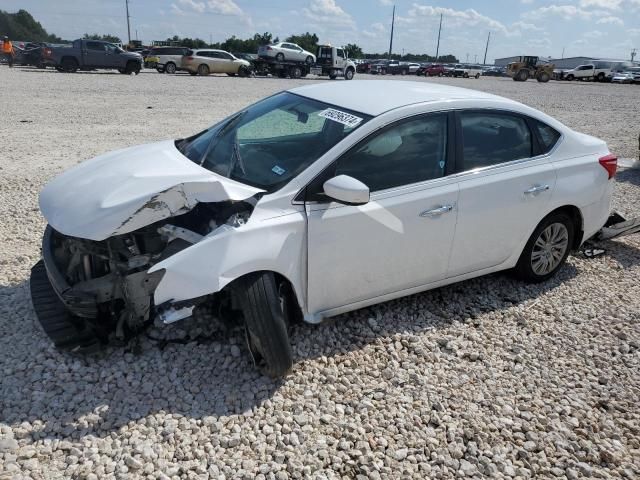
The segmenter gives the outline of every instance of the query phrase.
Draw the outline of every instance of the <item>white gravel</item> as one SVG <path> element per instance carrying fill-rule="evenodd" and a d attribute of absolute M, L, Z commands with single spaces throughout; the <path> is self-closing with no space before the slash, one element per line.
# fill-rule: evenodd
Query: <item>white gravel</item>
<path fill-rule="evenodd" d="M 458 284 L 340 316 L 319 326 L 298 326 L 292 335 L 296 364 L 290 377 L 275 383 L 253 371 L 240 335 L 161 348 L 143 338 L 140 353 L 114 346 L 97 357 L 76 357 L 56 352 L 36 322 L 28 291 L 28 270 L 39 258 L 39 241 L 45 224 L 37 209 L 37 191 L 55 174 L 84 159 L 112 149 L 192 133 L 260 97 L 303 81 L 273 79 L 197 78 L 146 73 L 134 78 L 110 73 L 62 74 L 17 68 L 0 68 L 2 119 L 0 126 L 0 381 L 0 479 L 39 478 L 244 478 L 275 479 L 508 477 L 513 478 L 638 478 L 640 474 L 640 237 L 605 243 L 606 255 L 590 260 L 575 256 L 554 280 L 535 286 L 522 285 L 503 273 Z M 538 83 L 485 78 L 478 80 L 433 80 L 482 89 L 517 99 L 552 114 L 572 127 L 600 136 L 621 156 L 636 157 L 640 117 L 637 105 L 639 87 L 592 84 Z M 615 201 L 626 213 L 640 215 L 640 170 L 628 170 L 619 174 Z M 178 338 L 214 328 L 192 319 L 163 331 Z"/>

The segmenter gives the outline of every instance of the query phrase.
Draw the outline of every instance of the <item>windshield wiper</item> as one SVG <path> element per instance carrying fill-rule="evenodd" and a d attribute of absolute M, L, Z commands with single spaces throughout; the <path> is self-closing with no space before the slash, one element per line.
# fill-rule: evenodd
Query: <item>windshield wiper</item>
<path fill-rule="evenodd" d="M 231 118 L 229 120 L 216 134 L 209 144 L 207 149 L 202 157 L 202 159 L 199 164 L 202 167 L 208 155 L 209 151 L 213 148 L 216 143 L 218 139 L 228 132 L 231 127 L 235 126 L 240 119 L 247 113 L 247 110 L 240 112 Z"/>
<path fill-rule="evenodd" d="M 228 173 L 228 177 L 231 178 L 232 173 L 237 163 L 243 175 L 246 175 L 246 171 L 241 156 L 239 143 L 236 138 L 234 142 L 233 149 L 233 154 L 232 159 Z"/>

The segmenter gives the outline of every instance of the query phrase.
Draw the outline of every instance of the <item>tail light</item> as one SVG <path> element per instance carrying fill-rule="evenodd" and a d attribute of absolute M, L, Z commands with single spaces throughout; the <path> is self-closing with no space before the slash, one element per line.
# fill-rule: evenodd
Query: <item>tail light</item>
<path fill-rule="evenodd" d="M 273 50 L 271 46 L 266 46 L 266 50 L 269 50 L 267 51 L 272 50 Z"/>
<path fill-rule="evenodd" d="M 190 60 L 189 61 L 194 59 L 194 57 L 192 56 L 188 56 L 187 55 L 186 60 Z"/>
<path fill-rule="evenodd" d="M 603 157 L 599 158 L 599 162 L 602 167 L 607 171 L 608 175 L 608 180 L 614 177 L 616 173 L 617 169 L 617 156 L 613 155 L 614 154 L 610 154 Z"/>

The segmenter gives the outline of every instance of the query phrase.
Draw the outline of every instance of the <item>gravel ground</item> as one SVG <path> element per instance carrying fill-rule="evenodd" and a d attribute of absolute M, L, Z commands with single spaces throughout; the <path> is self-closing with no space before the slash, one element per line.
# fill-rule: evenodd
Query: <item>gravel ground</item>
<path fill-rule="evenodd" d="M 190 320 L 155 333 L 173 338 L 195 337 L 200 332 L 217 333 L 210 341 L 164 345 L 143 337 L 139 346 L 111 347 L 97 357 L 76 357 L 56 352 L 37 324 L 27 291 L 29 269 L 39 258 L 39 241 L 45 224 L 37 209 L 37 191 L 55 174 L 84 159 L 115 148 L 189 134 L 267 94 L 310 80 L 199 78 L 144 73 L 135 78 L 112 73 L 60 74 L 50 71 L 0 68 L 2 117 L 0 143 L 0 370 L 0 478 L 277 478 L 422 478 L 484 477 L 637 478 L 640 474 L 640 284 L 640 237 L 605 243 L 606 254 L 591 260 L 576 255 L 553 281 L 534 286 L 524 285 L 501 273 L 360 310 L 317 326 L 301 325 L 292 334 L 296 364 L 292 375 L 276 383 L 254 372 L 239 334 L 221 332 L 202 319 Z M 606 139 L 613 151 L 624 157 L 636 157 L 640 114 L 637 108 L 638 86 L 526 82 L 485 78 L 478 80 L 428 80 L 468 86 L 511 97 L 541 109 L 577 129 Z M 640 170 L 627 170 L 619 174 L 615 202 L 627 214 L 640 214 Z"/>

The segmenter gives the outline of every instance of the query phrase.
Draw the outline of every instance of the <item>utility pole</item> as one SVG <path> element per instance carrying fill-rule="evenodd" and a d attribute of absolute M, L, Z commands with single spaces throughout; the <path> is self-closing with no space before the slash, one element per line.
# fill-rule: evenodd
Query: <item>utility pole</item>
<path fill-rule="evenodd" d="M 130 23 L 130 18 L 128 4 L 129 6 L 129 0 L 125 0 L 126 8 L 127 25 L 128 37 L 128 44 L 131 44 Z"/>
<path fill-rule="evenodd" d="M 136 41 L 138 41 L 138 33 L 137 28 L 135 31 Z"/>
<path fill-rule="evenodd" d="M 565 47 L 563 47 L 561 58 L 563 59 L 564 57 L 565 51 Z"/>
<path fill-rule="evenodd" d="M 486 45 L 484 57 L 483 65 L 486 65 L 487 55 L 489 44 L 490 40 L 491 32 L 489 31 L 487 40 Z"/>
<path fill-rule="evenodd" d="M 633 62 L 637 54 L 637 49 L 634 48 L 631 53 L 631 62 Z"/>
<path fill-rule="evenodd" d="M 474 64 L 477 64 L 477 54 L 475 54 L 474 57 Z"/>
<path fill-rule="evenodd" d="M 390 44 L 388 58 L 391 59 L 393 43 L 394 28 L 395 18 L 395 5 L 393 6 L 392 21 L 390 39 Z"/>
<path fill-rule="evenodd" d="M 438 62 L 439 54 L 439 48 L 441 36 L 442 22 L 443 18 L 443 14 L 441 14 L 439 28 L 436 53 L 435 61 Z"/>
<path fill-rule="evenodd" d="M 466 53 L 466 62 L 468 65 L 469 61 L 469 53 Z"/>

